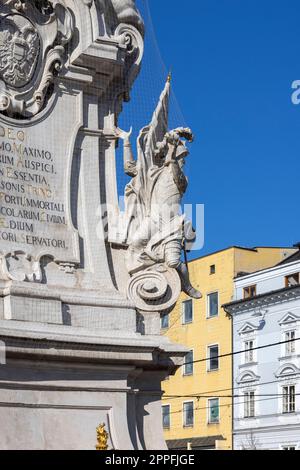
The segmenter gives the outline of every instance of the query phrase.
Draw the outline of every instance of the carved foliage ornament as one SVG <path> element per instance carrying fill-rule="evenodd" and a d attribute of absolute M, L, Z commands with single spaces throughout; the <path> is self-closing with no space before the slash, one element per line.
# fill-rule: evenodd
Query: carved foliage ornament
<path fill-rule="evenodd" d="M 16 251 L 5 255 L 2 253 L 0 253 L 0 279 L 10 281 L 10 280 L 17 281 L 26 281 L 33 282 L 40 281 L 41 277 L 40 262 L 32 257 L 21 251 Z"/>
<path fill-rule="evenodd" d="M 49 87 L 53 82 L 54 76 L 61 68 L 66 55 L 65 46 L 72 37 L 74 27 L 71 13 L 62 1 L 40 1 L 4 0 L 0 8 L 0 112 L 16 118 L 26 118 L 36 115 L 44 106 L 49 93 Z"/>

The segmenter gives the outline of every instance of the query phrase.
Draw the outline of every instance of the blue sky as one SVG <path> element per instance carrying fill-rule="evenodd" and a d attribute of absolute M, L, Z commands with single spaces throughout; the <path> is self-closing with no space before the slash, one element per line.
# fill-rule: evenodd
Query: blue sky
<path fill-rule="evenodd" d="M 143 71 L 137 82 L 132 101 L 124 115 L 124 124 L 127 118 L 138 126 L 140 119 L 147 119 L 166 73 L 166 68 L 172 67 L 174 89 L 181 111 L 174 106 L 173 119 L 185 119 L 175 125 L 188 124 L 196 135 L 187 167 L 189 187 L 184 201 L 195 204 L 202 202 L 205 206 L 205 244 L 203 249 L 192 254 L 198 256 L 232 245 L 255 246 L 289 246 L 300 241 L 299 200 L 300 154 L 300 106 L 293 105 L 291 99 L 291 83 L 300 78 L 300 5 L 299 0 L 198 0 L 181 1 L 177 0 L 149 0 L 151 14 L 159 49 L 165 68 L 160 59 L 148 18 L 145 23 L 148 30 Z M 139 102 L 139 113 L 135 110 Z"/>

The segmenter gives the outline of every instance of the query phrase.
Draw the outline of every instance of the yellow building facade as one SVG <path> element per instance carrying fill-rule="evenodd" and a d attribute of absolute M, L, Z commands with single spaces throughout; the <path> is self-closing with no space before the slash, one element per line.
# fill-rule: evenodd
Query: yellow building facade
<path fill-rule="evenodd" d="M 222 305 L 231 301 L 234 293 L 234 278 L 240 273 L 249 273 L 275 265 L 298 249 L 291 248 L 260 247 L 252 249 L 237 247 L 232 247 L 194 260 L 189 263 L 189 271 L 192 284 L 201 291 L 203 297 L 198 300 L 191 300 L 183 293 L 175 308 L 169 315 L 162 317 L 161 334 L 169 337 L 172 341 L 186 346 L 190 352 L 186 357 L 184 365 L 171 377 L 162 384 L 164 392 L 162 406 L 165 438 L 170 449 L 210 449 L 215 448 L 227 450 L 232 449 L 232 359 L 232 344 L 231 321 L 223 310 Z"/>

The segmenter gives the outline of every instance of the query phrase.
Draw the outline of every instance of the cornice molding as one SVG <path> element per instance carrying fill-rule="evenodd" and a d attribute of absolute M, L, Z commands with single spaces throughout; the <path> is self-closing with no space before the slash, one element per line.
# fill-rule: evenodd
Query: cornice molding
<path fill-rule="evenodd" d="M 238 384 L 242 384 L 246 386 L 249 385 L 249 386 L 253 385 L 254 386 L 260 380 L 260 376 L 254 373 L 252 370 L 248 369 L 241 372 L 240 372 L 236 380 L 237 385 Z"/>
<path fill-rule="evenodd" d="M 265 307 L 274 304 L 286 302 L 300 298 L 300 285 L 273 291 L 268 292 L 249 299 L 243 299 L 231 302 L 222 306 L 226 313 L 232 315 L 251 310 L 261 307 Z"/>

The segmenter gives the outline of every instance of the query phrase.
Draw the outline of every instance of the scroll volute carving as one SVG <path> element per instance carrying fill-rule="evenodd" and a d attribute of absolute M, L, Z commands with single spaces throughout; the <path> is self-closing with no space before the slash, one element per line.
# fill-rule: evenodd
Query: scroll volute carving
<path fill-rule="evenodd" d="M 121 23 L 117 28 L 115 32 L 115 37 L 124 48 L 126 48 L 127 54 L 125 65 L 125 74 L 124 72 L 126 83 L 127 95 L 125 98 L 129 99 L 129 92 L 133 84 L 139 73 L 142 59 L 144 51 L 144 43 L 143 38 L 140 32 L 133 26 L 126 24 Z"/>

